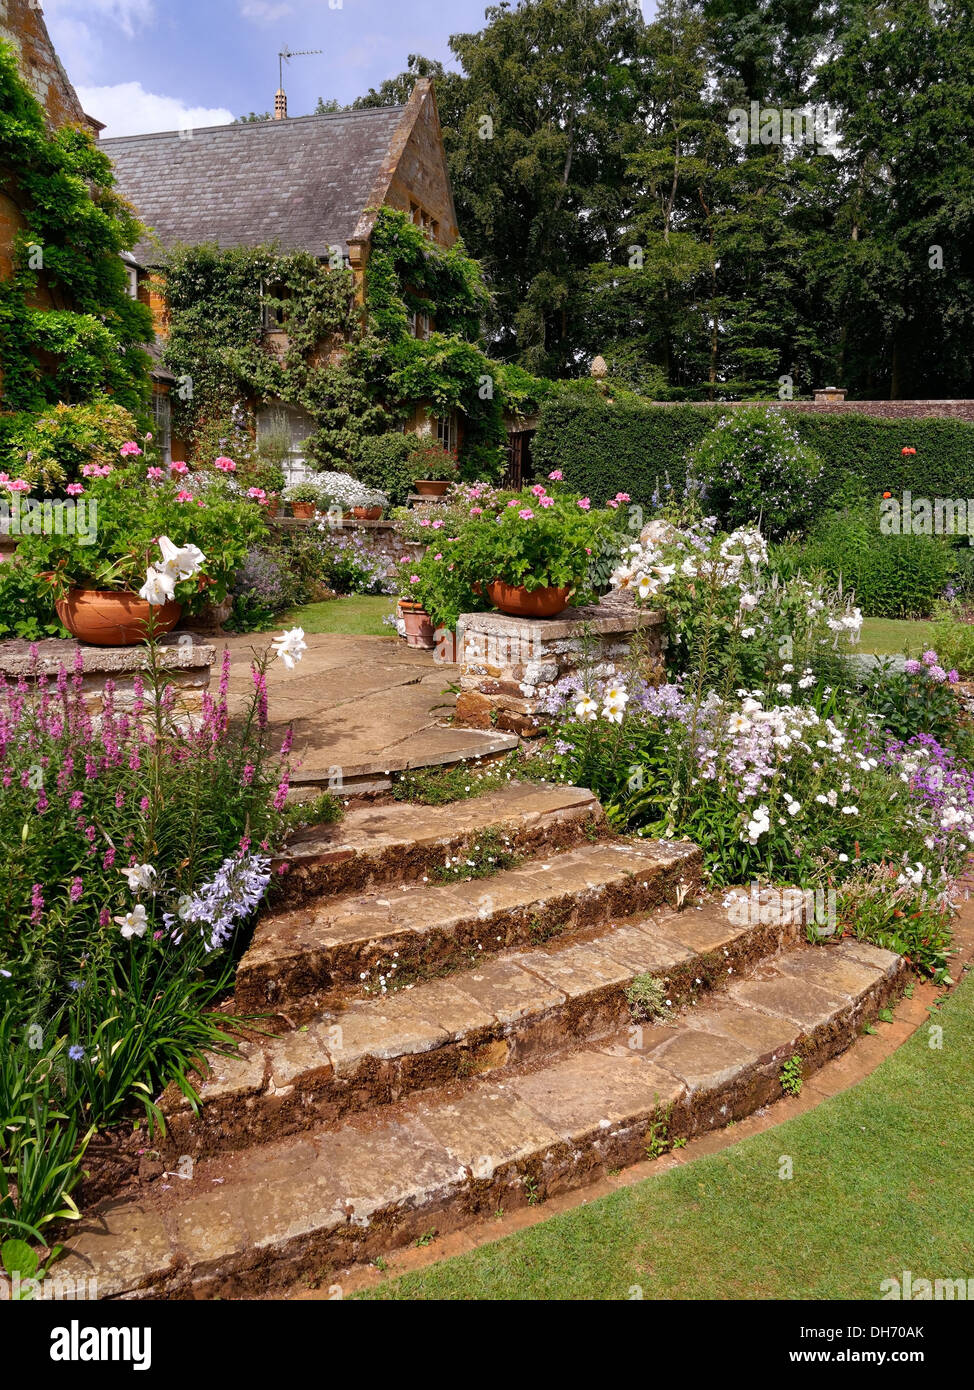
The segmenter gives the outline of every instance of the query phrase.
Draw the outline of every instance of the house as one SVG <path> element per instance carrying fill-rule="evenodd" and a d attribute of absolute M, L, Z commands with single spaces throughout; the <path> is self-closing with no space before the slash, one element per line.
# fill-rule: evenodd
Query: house
<path fill-rule="evenodd" d="M 429 79 L 420 79 L 405 106 L 366 109 L 288 119 L 282 92 L 278 94 L 275 119 L 104 140 L 100 143 L 115 165 L 118 187 L 153 233 L 133 253 L 132 291 L 152 306 L 159 341 L 166 338 L 165 303 L 157 279 L 169 249 L 215 242 L 221 248 L 262 246 L 274 241 L 283 253 L 303 251 L 330 265 L 346 263 L 354 274 L 361 303 L 376 210 L 385 205 L 402 211 L 445 248 L 458 238 L 456 215 L 434 91 Z M 292 472 L 301 470 L 301 444 L 311 432 L 310 421 L 299 408 L 281 403 L 258 403 L 257 431 L 288 429 L 292 443 Z M 157 437 L 164 449 L 170 445 L 164 382 L 158 381 L 156 407 Z M 457 447 L 459 423 L 453 415 L 435 422 L 437 435 L 449 447 Z M 417 314 L 416 336 L 429 335 L 429 320 Z M 270 347 L 278 326 L 268 320 L 263 327 Z M 177 456 L 185 457 L 181 440 L 170 443 Z"/>

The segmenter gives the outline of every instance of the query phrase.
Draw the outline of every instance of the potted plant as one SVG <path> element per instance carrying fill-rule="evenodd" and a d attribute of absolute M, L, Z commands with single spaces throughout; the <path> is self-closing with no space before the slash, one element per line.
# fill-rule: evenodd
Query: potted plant
<path fill-rule="evenodd" d="M 404 623 L 407 644 L 414 648 L 433 650 L 435 643 L 435 630 L 431 616 L 427 611 L 421 597 L 421 578 L 409 557 L 404 557 L 404 561 L 400 564 L 398 612 Z"/>
<path fill-rule="evenodd" d="M 381 519 L 383 512 L 388 505 L 388 498 L 382 491 L 362 487 L 361 500 L 353 503 L 352 510 L 353 517 L 360 520 L 376 521 Z"/>
<path fill-rule="evenodd" d="M 458 476 L 458 460 L 455 452 L 445 449 L 439 442 L 421 438 L 410 453 L 407 465 L 415 492 L 423 496 L 443 496 Z"/>
<path fill-rule="evenodd" d="M 199 488 L 184 464 L 168 469 L 153 464 L 132 440 L 123 445 L 119 465 L 92 465 L 83 484 L 68 485 L 68 498 L 46 504 L 61 509 L 61 524 L 53 533 L 24 535 L 19 552 L 41 591 L 51 599 L 61 621 L 79 640 L 105 646 L 132 645 L 171 630 L 184 613 L 195 614 L 226 599 L 234 575 L 252 545 L 267 533 L 260 512 L 240 497 L 216 487 Z"/>
<path fill-rule="evenodd" d="M 617 524 L 610 512 L 592 512 L 588 499 L 569 496 L 552 497 L 539 483 L 534 490 L 526 490 L 500 499 L 488 510 L 466 522 L 458 535 L 457 548 L 470 579 L 500 612 L 524 618 L 550 618 L 563 611 L 573 595 L 588 599 L 589 577 L 593 555 L 599 552 L 602 535 Z"/>
<path fill-rule="evenodd" d="M 306 478 L 288 487 L 283 494 L 284 500 L 290 503 L 292 512 L 295 518 L 302 519 L 313 519 L 322 500 L 318 482 L 312 478 Z"/>

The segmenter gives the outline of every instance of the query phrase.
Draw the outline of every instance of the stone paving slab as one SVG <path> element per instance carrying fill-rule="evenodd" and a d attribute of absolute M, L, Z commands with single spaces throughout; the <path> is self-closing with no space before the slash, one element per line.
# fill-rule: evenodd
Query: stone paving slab
<path fill-rule="evenodd" d="M 516 735 L 455 728 L 448 723 L 456 697 L 446 689 L 456 668 L 435 663 L 432 654 L 410 648 L 396 638 L 322 634 L 306 636 L 308 650 L 291 672 L 277 660 L 267 670 L 271 743 L 279 743 L 290 723 L 294 728 L 293 762 L 300 764 L 294 785 L 326 785 L 337 766 L 347 783 L 424 766 L 481 758 L 518 746 Z M 223 646 L 232 652 L 228 694 L 232 716 L 243 713 L 253 688 L 249 667 L 255 649 L 264 649 L 274 634 L 234 635 L 218 641 L 211 690 L 217 689 Z"/>

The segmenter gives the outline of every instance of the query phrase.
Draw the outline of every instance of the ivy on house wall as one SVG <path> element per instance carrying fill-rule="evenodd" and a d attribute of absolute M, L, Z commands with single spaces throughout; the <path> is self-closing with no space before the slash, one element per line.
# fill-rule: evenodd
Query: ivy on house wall
<path fill-rule="evenodd" d="M 142 345 L 153 337 L 149 308 L 128 296 L 126 271 L 119 253 L 133 248 L 143 231 L 132 210 L 114 191 L 113 165 L 88 132 L 69 125 L 50 133 L 41 107 L 20 77 L 12 49 L 0 41 L 0 189 L 16 208 L 24 226 L 14 236 L 12 277 L 0 282 L 0 363 L 3 411 L 36 415 L 57 402 L 82 403 L 106 394 L 132 413 L 143 414 L 148 399 L 150 360 Z"/>
<path fill-rule="evenodd" d="M 273 247 L 222 249 L 210 244 L 173 252 L 166 269 L 165 291 L 170 321 L 166 365 L 192 389 L 176 393 L 174 431 L 197 442 L 243 400 L 258 408 L 279 401 L 306 411 L 315 425 L 305 452 L 319 468 L 354 467 L 362 438 L 402 426 L 422 404 L 436 413 L 457 409 L 465 418 L 463 458 L 469 472 L 497 468 L 504 439 L 504 408 L 528 413 L 546 386 L 519 369 L 489 361 L 481 345 L 480 326 L 488 301 L 479 266 L 466 255 L 460 242 L 448 249 L 436 245 L 401 212 L 383 208 L 377 215 L 367 273 L 366 313 L 356 305 L 354 277 L 347 268 L 330 268 L 306 253 L 280 254 Z M 436 325 L 428 339 L 416 338 L 409 325 L 412 313 L 427 313 Z"/>

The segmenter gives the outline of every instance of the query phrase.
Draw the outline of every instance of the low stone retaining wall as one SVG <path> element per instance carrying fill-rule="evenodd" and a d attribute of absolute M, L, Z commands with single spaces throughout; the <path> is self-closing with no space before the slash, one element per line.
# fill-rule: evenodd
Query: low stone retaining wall
<path fill-rule="evenodd" d="M 623 675 L 633 655 L 633 645 L 638 642 L 640 672 L 647 680 L 663 680 L 663 615 L 627 607 L 602 604 L 570 609 L 550 620 L 531 620 L 494 613 L 461 615 L 457 633 L 457 659 L 462 669 L 454 723 L 479 729 L 492 727 L 530 737 L 542 734 L 552 718 L 547 708 L 558 682 L 577 674 L 587 686 Z"/>
<path fill-rule="evenodd" d="M 330 529 L 329 534 L 353 536 L 362 547 L 377 560 L 385 577 L 391 578 L 397 575 L 401 558 L 405 553 L 420 558 L 425 547 L 423 542 L 410 541 L 403 538 L 399 522 L 386 519 L 367 521 L 346 517 L 341 525 Z M 317 526 L 317 521 L 294 518 L 278 518 L 272 524 L 284 531 Z"/>
<path fill-rule="evenodd" d="M 85 645 L 73 639 L 50 639 L 34 644 L 19 639 L 0 643 L 0 674 L 12 683 L 22 678 L 29 684 L 35 684 L 41 676 L 53 681 L 62 666 L 71 676 L 76 673 L 80 653 L 83 698 L 90 714 L 95 718 L 102 713 L 107 683 L 113 682 L 113 707 L 120 712 L 131 712 L 135 699 L 135 678 L 146 671 L 146 650 L 143 646 L 121 647 L 97 647 Z M 174 713 L 178 720 L 187 719 L 201 712 L 203 695 L 208 689 L 215 652 L 214 646 L 193 640 L 188 634 L 163 639 L 161 657 L 166 670 L 167 684 L 176 689 Z"/>

